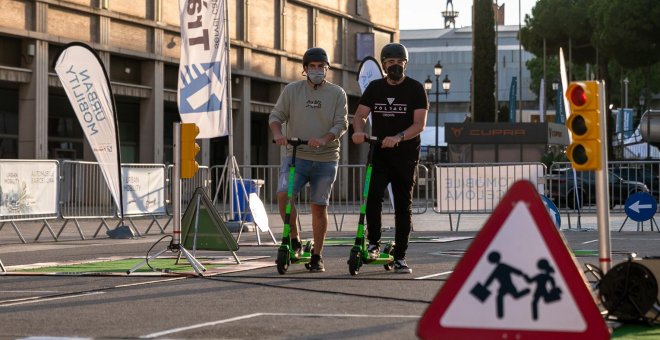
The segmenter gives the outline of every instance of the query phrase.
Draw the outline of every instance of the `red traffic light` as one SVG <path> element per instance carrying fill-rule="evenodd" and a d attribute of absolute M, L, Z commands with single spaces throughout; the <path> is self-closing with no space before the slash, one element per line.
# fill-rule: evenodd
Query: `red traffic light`
<path fill-rule="evenodd" d="M 571 90 L 570 95 L 570 99 L 573 104 L 574 105 L 580 107 L 585 105 L 587 101 L 587 96 L 585 92 L 585 89 L 581 86 L 574 86 Z"/>

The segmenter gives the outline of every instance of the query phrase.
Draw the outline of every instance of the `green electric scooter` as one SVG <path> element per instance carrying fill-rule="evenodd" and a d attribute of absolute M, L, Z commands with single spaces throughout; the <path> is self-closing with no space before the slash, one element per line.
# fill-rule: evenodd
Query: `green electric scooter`
<path fill-rule="evenodd" d="M 360 208 L 360 214 L 355 242 L 351 249 L 348 261 L 349 271 L 351 275 L 357 275 L 362 264 L 380 264 L 384 266 L 385 270 L 392 270 L 394 258 L 391 254 L 395 246 L 393 241 L 388 242 L 384 248 L 383 252 L 379 254 L 379 257 L 374 259 L 370 258 L 367 249 L 365 234 L 365 228 L 364 223 L 372 170 L 372 161 L 374 148 L 381 145 L 382 141 L 377 139 L 375 136 L 372 136 L 365 141 L 370 144 L 366 169 L 365 182 L 363 192 L 363 201 Z"/>
<path fill-rule="evenodd" d="M 307 241 L 303 249 L 302 254 L 297 253 L 293 248 L 290 235 L 291 229 L 290 222 L 294 180 L 295 178 L 295 164 L 297 147 L 301 145 L 306 145 L 308 141 L 298 139 L 298 138 L 287 139 L 288 144 L 292 145 L 293 149 L 291 162 L 289 165 L 289 171 L 287 197 L 287 202 L 285 210 L 284 224 L 282 236 L 282 242 L 278 249 L 276 264 L 277 264 L 277 270 L 279 274 L 285 274 L 290 264 L 294 263 L 305 264 L 306 268 L 309 269 L 309 263 L 311 259 L 313 244 L 313 240 Z"/>

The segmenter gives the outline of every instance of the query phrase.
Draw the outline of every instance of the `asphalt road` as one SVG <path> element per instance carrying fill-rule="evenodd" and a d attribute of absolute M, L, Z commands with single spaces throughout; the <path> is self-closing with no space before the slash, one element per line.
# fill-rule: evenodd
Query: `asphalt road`
<path fill-rule="evenodd" d="M 471 242 L 475 232 L 415 231 L 413 237 L 433 236 L 448 242 L 411 243 L 407 257 L 414 273 L 409 275 L 386 272 L 381 265 L 365 265 L 357 276 L 349 276 L 346 261 L 350 248 L 346 246 L 326 247 L 324 253 L 326 273 L 308 273 L 302 265 L 292 265 L 285 275 L 279 275 L 274 266 L 259 269 L 207 277 L 69 276 L 0 276 L 0 338 L 17 338 L 47 336 L 56 337 L 129 338 L 153 337 L 166 338 L 283 339 L 289 338 L 312 339 L 414 339 L 417 322 Z M 52 241 L 24 244 L 4 244 L 0 246 L 0 258 L 10 271 L 13 266 L 35 263 L 93 259 L 108 256 L 142 256 L 163 235 L 153 235 L 131 240 L 115 240 L 107 239 Z M 630 251 L 643 255 L 659 255 L 660 233 L 627 231 L 611 234 L 614 263 L 624 260 Z M 564 235 L 572 250 L 598 250 L 597 233 L 593 231 L 579 232 L 565 231 Z M 277 249 L 273 246 L 249 246 L 255 240 L 253 234 L 247 234 L 241 240 L 240 257 L 269 256 L 265 261 L 274 261 Z M 354 236 L 351 232 L 330 231 L 329 237 Z M 597 257 L 579 257 L 579 262 L 597 264 Z M 455 237 L 468 239 L 451 241 Z M 214 252 L 216 256 L 228 253 Z"/>

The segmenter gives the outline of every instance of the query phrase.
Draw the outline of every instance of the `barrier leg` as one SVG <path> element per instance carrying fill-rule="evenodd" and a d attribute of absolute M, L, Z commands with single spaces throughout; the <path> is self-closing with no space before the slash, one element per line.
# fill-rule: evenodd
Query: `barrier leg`
<path fill-rule="evenodd" d="M 110 229 L 106 222 L 104 218 L 101 218 L 101 223 L 97 229 L 93 236 L 93 238 L 96 238 L 102 227 L 105 226 L 106 230 L 107 231 L 111 230 Z"/>
<path fill-rule="evenodd" d="M 170 216 L 166 223 L 165 224 L 162 229 L 163 231 L 163 233 L 172 220 L 173 216 Z"/>
<path fill-rule="evenodd" d="M 134 231 L 135 235 L 140 236 L 138 237 L 142 236 L 137 229 L 137 228 L 134 223 L 132 219 L 133 218 L 129 218 L 131 217 L 127 218 L 130 224 L 130 228 L 131 226 L 133 231 Z"/>
<path fill-rule="evenodd" d="M 271 230 L 270 229 L 269 227 L 268 232 L 272 240 L 273 244 L 277 244 L 277 242 Z"/>
<path fill-rule="evenodd" d="M 54 239 L 56 241 L 57 241 L 57 237 L 56 239 L 54 232 L 47 221 L 48 220 L 43 220 L 44 222 L 42 225 L 42 227 L 37 235 L 34 240 L 35 243 L 39 238 L 45 227 L 47 229 Z"/>
<path fill-rule="evenodd" d="M 160 229 L 162 235 L 164 232 L 164 228 L 162 227 L 161 226 L 159 222 L 155 216 L 151 215 L 152 219 L 152 220 L 145 232 L 147 235 L 154 224 L 154 222 L 159 229 Z"/>
<path fill-rule="evenodd" d="M 82 240 L 85 240 L 85 238 L 82 231 L 79 223 L 77 219 L 74 218 L 73 220 L 79 234 Z M 57 241 L 60 237 L 63 230 L 70 220 L 68 219 L 67 219 L 60 229 L 58 233 L 57 234 L 56 239 Z M 98 234 L 98 229 L 97 232 Z"/>
<path fill-rule="evenodd" d="M 237 244 L 239 242 L 240 238 L 242 235 L 243 226 L 242 221 L 238 221 L 239 223 L 238 230 L 239 228 L 238 234 L 236 240 Z M 257 237 L 258 235 L 258 230 L 257 232 Z"/>
<path fill-rule="evenodd" d="M 20 232 L 20 231 L 14 222 L 15 221 L 10 221 L 10 223 L 18 236 L 22 242 L 22 243 L 26 244 L 27 243 L 24 238 Z"/>
<path fill-rule="evenodd" d="M 82 229 L 77 219 L 74 219 L 74 222 L 78 232 L 82 240 L 85 240 L 85 238 L 83 234 Z"/>
<path fill-rule="evenodd" d="M 624 220 L 619 229 L 618 232 L 622 232 L 621 231 L 623 228 L 629 217 L 627 215 L 625 219 L 626 220 Z"/>

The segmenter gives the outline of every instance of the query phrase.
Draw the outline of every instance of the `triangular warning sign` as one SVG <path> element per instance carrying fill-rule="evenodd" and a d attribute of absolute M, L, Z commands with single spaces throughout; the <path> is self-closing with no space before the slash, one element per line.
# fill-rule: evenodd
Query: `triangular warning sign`
<path fill-rule="evenodd" d="M 188 249 L 192 249 L 194 243 L 195 249 L 200 250 L 231 251 L 232 252 L 238 250 L 239 246 L 224 222 L 217 212 L 211 201 L 203 188 L 198 187 L 194 192 L 184 213 L 181 219 L 181 244 Z"/>
<path fill-rule="evenodd" d="M 534 186 L 525 180 L 514 183 L 498 205 L 453 272 L 425 312 L 418 324 L 417 335 L 423 339 L 609 339 L 609 332 L 584 278 L 561 235 L 550 218 Z"/>

